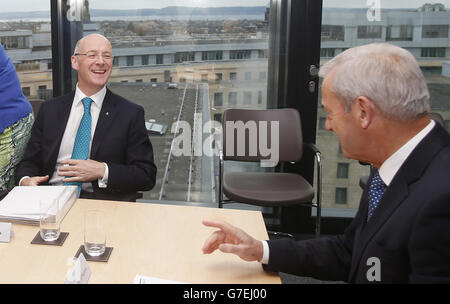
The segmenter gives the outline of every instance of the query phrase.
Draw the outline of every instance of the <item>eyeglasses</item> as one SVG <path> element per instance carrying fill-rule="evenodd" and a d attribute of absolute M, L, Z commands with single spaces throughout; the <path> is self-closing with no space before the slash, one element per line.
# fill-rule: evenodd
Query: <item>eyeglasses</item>
<path fill-rule="evenodd" d="M 89 59 L 91 60 L 95 60 L 97 58 L 101 57 L 105 60 L 110 60 L 114 57 L 110 54 L 106 53 L 102 54 L 98 54 L 93 52 L 89 52 L 87 53 L 76 53 L 73 55 L 77 56 L 81 55 L 85 56 Z"/>

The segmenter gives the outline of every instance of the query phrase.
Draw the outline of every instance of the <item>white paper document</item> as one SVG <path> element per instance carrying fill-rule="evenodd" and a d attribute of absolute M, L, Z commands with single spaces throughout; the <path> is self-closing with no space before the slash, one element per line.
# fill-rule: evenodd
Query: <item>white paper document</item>
<path fill-rule="evenodd" d="M 70 270 L 66 278 L 65 284 L 87 284 L 92 273 L 86 260 L 83 254 L 81 253 L 78 258 L 76 262 L 74 267 Z"/>
<path fill-rule="evenodd" d="M 11 223 L 0 223 L 0 242 L 10 242 L 12 237 L 14 236 L 12 225 Z"/>
<path fill-rule="evenodd" d="M 140 275 L 136 275 L 133 282 L 135 284 L 186 284 L 186 283 L 175 281 L 163 279 L 152 277 L 144 276 Z"/>
<path fill-rule="evenodd" d="M 46 198 L 54 198 L 59 200 L 61 215 L 61 220 L 63 219 L 77 198 L 78 188 L 77 186 L 15 186 L 0 203 L 0 221 L 5 221 L 18 222 L 26 224 L 37 225 L 39 224 L 40 200 Z"/>

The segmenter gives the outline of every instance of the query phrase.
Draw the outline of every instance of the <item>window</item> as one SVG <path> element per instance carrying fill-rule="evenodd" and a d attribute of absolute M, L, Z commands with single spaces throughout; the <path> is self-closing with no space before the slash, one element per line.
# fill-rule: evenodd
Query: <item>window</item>
<path fill-rule="evenodd" d="M 449 28 L 449 24 L 445 24 L 443 25 L 423 25 L 422 28 L 422 38 L 448 38 Z"/>
<path fill-rule="evenodd" d="M 260 72 L 259 75 L 259 80 L 266 80 L 267 78 L 267 72 L 263 71 L 265 72 Z"/>
<path fill-rule="evenodd" d="M 335 55 L 335 49 L 333 48 L 322 48 L 321 51 L 320 57 L 334 57 Z"/>
<path fill-rule="evenodd" d="M 142 58 L 142 65 L 149 65 L 149 55 L 143 55 Z"/>
<path fill-rule="evenodd" d="M 157 54 L 156 57 L 156 64 L 163 64 L 164 60 L 164 58 L 163 54 Z"/>
<path fill-rule="evenodd" d="M 113 67 L 118 67 L 119 65 L 119 58 L 120 57 L 116 56 L 114 57 L 113 58 Z"/>
<path fill-rule="evenodd" d="M 252 78 L 252 73 L 250 72 L 245 72 L 245 80 L 251 80 Z"/>
<path fill-rule="evenodd" d="M 223 106 L 223 93 L 221 92 L 218 92 L 214 93 L 214 106 L 221 106 L 219 107 Z"/>
<path fill-rule="evenodd" d="M 325 130 L 326 121 L 326 117 L 320 117 L 319 120 L 319 130 Z"/>
<path fill-rule="evenodd" d="M 76 1 L 90 12 L 90 17 L 83 15 L 84 21 L 67 22 L 71 27 L 63 28 L 74 36 L 96 32 L 104 34 L 112 43 L 115 67 L 107 87 L 112 91 L 144 107 L 146 123 L 150 120 L 166 125 L 169 131 L 178 118 L 194 127 L 194 112 L 203 113 L 203 121 L 196 121 L 196 126 L 202 126 L 205 132 L 204 121 L 221 120 L 221 114 L 226 107 L 243 107 L 245 89 L 248 103 L 254 97 L 254 102 L 244 107 L 248 108 L 262 109 L 266 107 L 267 94 L 269 31 L 270 26 L 268 2 L 260 0 L 241 0 L 238 6 L 249 7 L 251 14 L 246 14 L 247 9 L 233 9 L 217 7 L 210 1 L 184 0 L 182 9 L 180 2 L 171 10 L 163 9 L 165 2 L 129 0 L 114 7 L 102 0 Z M 158 168 L 156 187 L 150 191 L 145 190 L 143 200 L 168 200 L 185 201 L 190 196 L 191 201 L 212 203 L 218 189 L 214 174 L 218 161 L 216 153 L 201 153 L 193 157 L 193 171 L 189 174 L 189 157 L 173 157 L 168 163 L 173 135 L 167 132 L 166 136 L 149 135 L 154 151 L 155 164 Z M 214 7 L 214 9 L 202 9 L 203 15 L 185 14 L 188 7 Z M 108 10 L 111 14 L 99 16 L 97 10 Z M 237 74 L 241 74 L 239 80 L 245 80 L 245 71 L 248 79 L 244 84 L 238 83 Z M 37 58 L 42 53 L 36 53 L 28 58 Z M 77 83 L 72 79 L 67 79 L 65 83 Z M 33 84 L 30 88 L 32 94 L 37 85 Z M 34 49 L 36 40 L 31 40 Z M 0 37 L 3 34 L 0 23 Z M 21 26 L 29 26 L 26 21 Z M 67 61 L 63 65 L 70 67 Z M 77 41 L 70 41 L 71 46 Z M 78 33 L 75 29 L 83 31 Z"/>
<path fill-rule="evenodd" d="M 349 168 L 349 164 L 347 163 L 338 163 L 337 172 L 337 176 L 335 177 L 340 178 L 346 179 L 348 178 Z"/>
<path fill-rule="evenodd" d="M 377 25 L 369 26 L 365 25 L 363 26 L 358 26 L 357 38 L 360 39 L 378 39 L 382 37 L 382 26 Z"/>
<path fill-rule="evenodd" d="M 218 122 L 222 122 L 222 114 L 220 113 L 216 113 L 218 114 L 214 114 L 214 120 Z"/>
<path fill-rule="evenodd" d="M 321 35 L 321 63 L 326 62 L 346 49 L 364 44 L 386 41 L 406 48 L 417 60 L 422 70 L 428 85 L 430 96 L 431 112 L 441 112 L 443 117 L 449 119 L 448 113 L 450 106 L 448 99 L 449 86 L 448 77 L 444 76 L 445 62 L 450 60 L 449 28 L 450 24 L 450 10 L 426 11 L 427 1 L 423 0 L 415 3 L 394 0 L 386 3 L 381 1 L 381 21 L 368 21 L 368 13 L 370 6 L 363 1 L 355 5 L 349 1 L 341 1 L 342 5 L 337 9 L 335 0 L 323 0 Z M 359 187 L 359 177 L 370 175 L 370 166 L 362 166 L 358 161 L 347 159 L 344 154 L 338 138 L 334 133 L 325 130 L 326 125 L 325 112 L 319 105 L 317 109 L 317 124 L 316 143 L 324 158 L 329 157 L 323 163 L 323 189 L 339 189 L 323 193 L 323 209 L 331 215 L 340 216 L 333 211 L 336 206 L 333 202 L 346 202 L 346 205 L 337 206 L 350 211 L 354 211 L 358 208 L 361 195 L 363 190 Z M 335 49 L 334 55 L 330 53 L 324 49 Z M 317 104 L 320 105 L 320 90 Z M 350 212 L 349 217 L 353 216 Z"/>
<path fill-rule="evenodd" d="M 175 62 L 178 63 L 189 61 L 194 61 L 195 59 L 195 52 L 179 52 L 175 54 Z"/>
<path fill-rule="evenodd" d="M 36 1 L 28 0 L 20 4 L 2 2 L 2 19 L 0 23 L 0 42 L 7 54 L 13 62 L 20 82 L 23 86 L 22 88 L 24 95 L 30 98 L 37 98 L 48 99 L 53 97 L 52 44 L 52 31 L 50 15 L 45 16 L 47 12 L 50 12 L 50 1 L 43 1 L 38 10 L 44 13 L 41 17 L 35 19 L 32 15 L 27 13 L 28 2 L 31 6 Z M 17 9 L 23 11 L 23 13 L 17 13 Z M 12 9 L 15 4 L 16 9 Z"/>
<path fill-rule="evenodd" d="M 244 93 L 244 97 L 243 104 L 246 105 L 251 105 L 252 101 L 252 92 L 248 91 L 245 91 Z"/>
<path fill-rule="evenodd" d="M 229 106 L 233 106 L 237 105 L 237 92 L 229 92 L 228 97 L 228 104 Z"/>
<path fill-rule="evenodd" d="M 203 51 L 202 54 L 202 59 L 203 61 L 214 60 L 222 60 L 223 52 L 221 51 Z"/>
<path fill-rule="evenodd" d="M 412 41 L 413 39 L 413 26 L 411 25 L 391 25 L 387 27 L 386 32 L 386 40 L 389 41 Z"/>
<path fill-rule="evenodd" d="M 231 50 L 230 53 L 230 59 L 250 59 L 251 57 L 251 51 L 249 50 Z"/>
<path fill-rule="evenodd" d="M 344 41 L 344 35 L 345 31 L 344 30 L 344 26 L 334 25 L 322 25 L 321 30 L 321 37 L 322 41 Z"/>
<path fill-rule="evenodd" d="M 134 64 L 134 56 L 129 56 L 125 57 L 127 58 L 127 66 L 133 66 Z"/>
<path fill-rule="evenodd" d="M 445 48 L 421 48 L 421 57 L 445 57 Z"/>
<path fill-rule="evenodd" d="M 264 58 L 268 58 L 268 54 L 267 50 L 258 50 L 258 58 L 260 59 Z"/>
<path fill-rule="evenodd" d="M 343 204 L 347 204 L 347 188 L 336 188 L 335 197 L 335 203 L 338 204 L 342 205 Z"/>
<path fill-rule="evenodd" d="M 3 46 L 5 50 L 16 49 L 25 49 L 30 48 L 29 41 L 32 36 L 31 32 L 29 36 L 6 36 L 0 37 L 0 41 Z"/>
<path fill-rule="evenodd" d="M 141 79 L 135 79 L 137 80 L 134 82 L 140 83 L 144 81 Z"/>
<path fill-rule="evenodd" d="M 30 87 L 22 87 L 23 94 L 28 97 L 30 96 Z"/>

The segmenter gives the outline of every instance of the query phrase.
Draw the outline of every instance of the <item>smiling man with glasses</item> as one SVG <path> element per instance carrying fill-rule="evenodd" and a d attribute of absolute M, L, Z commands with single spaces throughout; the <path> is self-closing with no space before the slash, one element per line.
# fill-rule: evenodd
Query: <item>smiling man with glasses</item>
<path fill-rule="evenodd" d="M 67 95 L 55 98 L 42 104 L 23 159 L 16 172 L 16 183 L 20 185 L 39 185 L 43 184 L 60 185 L 78 185 L 81 198 L 121 200 L 134 200 L 136 191 L 147 191 L 154 187 L 156 176 L 156 167 L 153 160 L 153 151 L 145 127 L 144 112 L 143 108 L 111 92 L 106 86 L 111 75 L 113 58 L 111 42 L 100 34 L 91 34 L 79 40 L 71 58 L 72 68 L 78 72 L 78 81 L 75 91 Z"/>

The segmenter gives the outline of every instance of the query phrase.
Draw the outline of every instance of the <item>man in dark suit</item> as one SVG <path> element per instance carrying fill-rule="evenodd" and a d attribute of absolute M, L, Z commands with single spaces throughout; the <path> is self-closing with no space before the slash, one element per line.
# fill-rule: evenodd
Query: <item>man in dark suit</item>
<path fill-rule="evenodd" d="M 408 51 L 389 44 L 371 44 L 350 49 L 340 54 L 321 68 L 321 75 L 324 79 L 322 90 L 322 104 L 327 113 L 326 128 L 337 134 L 346 157 L 370 163 L 372 167 L 368 185 L 363 193 L 357 215 L 343 235 L 295 242 L 289 239 L 266 241 L 256 240 L 240 229 L 223 222 L 204 221 L 205 225 L 219 228 L 206 241 L 203 248 L 204 253 L 210 253 L 216 250 L 233 253 L 248 261 L 261 261 L 266 269 L 322 279 L 361 283 L 372 282 L 391 283 L 450 282 L 450 136 L 444 129 L 429 118 L 429 95 L 425 80 L 415 59 Z"/>
<path fill-rule="evenodd" d="M 73 68 L 78 72 L 78 83 L 75 91 L 67 95 L 55 98 L 42 104 L 32 130 L 32 134 L 24 156 L 16 172 L 16 183 L 20 185 L 38 185 L 45 184 L 60 185 L 70 183 L 79 185 L 82 198 L 91 198 L 117 200 L 133 200 L 136 191 L 144 191 L 152 189 L 155 184 L 156 170 L 153 159 L 153 150 L 146 131 L 143 108 L 113 93 L 105 86 L 111 75 L 112 61 L 112 48 L 110 43 L 103 35 L 93 34 L 80 39 L 75 48 L 74 54 L 71 59 Z"/>

